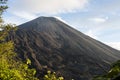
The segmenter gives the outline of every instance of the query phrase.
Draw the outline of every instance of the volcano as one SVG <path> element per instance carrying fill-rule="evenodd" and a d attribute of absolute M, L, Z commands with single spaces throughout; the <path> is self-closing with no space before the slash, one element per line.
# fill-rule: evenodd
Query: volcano
<path fill-rule="evenodd" d="M 57 74 L 62 76 L 66 79 L 64 80 L 72 80 L 70 79 L 79 80 L 91 80 L 94 76 L 103 74 L 110 69 L 110 64 L 120 59 L 120 51 L 114 49 L 80 32 L 76 30 L 70 26 L 57 19 L 53 17 L 40 17 L 33 20 L 18 26 L 18 30 L 15 32 L 10 34 L 9 39 L 11 39 L 14 41 L 15 45 L 15 49 L 18 54 L 18 57 L 22 59 L 24 62 L 28 57 L 31 61 L 32 62 L 31 67 L 36 69 L 37 71 L 37 75 L 35 76 L 41 77 L 43 73 L 47 70 L 55 71 Z"/>

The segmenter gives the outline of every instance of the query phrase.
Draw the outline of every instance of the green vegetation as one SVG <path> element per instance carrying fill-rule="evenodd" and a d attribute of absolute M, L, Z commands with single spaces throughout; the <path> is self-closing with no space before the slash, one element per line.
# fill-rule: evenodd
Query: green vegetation
<path fill-rule="evenodd" d="M 95 77 L 93 80 L 112 80 L 110 79 L 115 80 L 116 80 L 118 79 L 115 79 L 119 77 L 120 79 L 120 60 L 112 64 L 110 71 L 108 73 L 104 75 Z"/>
<path fill-rule="evenodd" d="M 16 55 L 17 55 L 14 51 L 14 43 L 11 41 L 7 41 L 5 40 L 7 35 L 9 34 L 9 32 L 17 30 L 15 29 L 17 28 L 13 26 L 15 25 L 8 24 L 4 24 L 4 23 L 2 19 L 2 15 L 4 11 L 9 7 L 5 6 L 6 2 L 6 0 L 4 1 L 5 0 L 1 0 L 0 3 L 0 80 L 39 80 L 39 79 L 35 77 L 36 71 L 35 69 L 29 69 L 29 66 L 27 65 L 31 65 L 31 61 L 28 59 L 27 58 L 26 63 L 23 63 L 21 60 L 17 59 Z M 55 73 L 51 73 L 51 71 L 48 71 L 48 72 L 47 76 L 46 74 L 43 80 L 63 80 L 63 77 L 59 77 L 57 78 Z"/>
<path fill-rule="evenodd" d="M 47 71 L 47 73 L 44 77 L 44 80 L 64 80 L 64 78 L 62 77 L 56 77 L 56 73 L 54 72 L 52 73 L 51 71 Z"/>
<path fill-rule="evenodd" d="M 1 28 L 0 33 L 0 80 L 38 80 L 38 79 L 34 77 L 34 76 L 36 72 L 34 69 L 29 69 L 28 64 L 30 64 L 31 63 L 29 59 L 28 58 L 27 63 L 23 63 L 23 62 L 17 60 L 16 57 L 16 53 L 14 51 L 14 43 L 11 41 L 6 41 L 5 39 L 6 37 L 10 31 L 13 31 L 17 28 L 13 27 L 15 25 L 8 24 L 4 24 L 4 23 L 2 19 L 2 14 L 7 8 L 7 6 L 1 4 L 5 4 L 7 2 L 3 0 L 1 1 L 0 2 L 0 30 Z"/>
<path fill-rule="evenodd" d="M 17 30 L 15 29 L 17 28 L 13 26 L 15 25 L 8 24 L 4 24 L 3 20 L 2 19 L 2 15 L 4 11 L 9 7 L 6 6 L 1 4 L 6 4 L 6 1 L 2 0 L 0 2 L 0 80 L 39 80 L 39 79 L 35 77 L 36 71 L 35 69 L 30 69 L 28 65 L 31 65 L 31 62 L 28 58 L 24 64 L 21 60 L 17 59 L 16 55 L 17 55 L 14 51 L 14 43 L 11 41 L 7 41 L 5 40 L 7 35 L 9 34 L 9 32 Z M 117 62 L 112 64 L 112 66 L 110 70 L 107 74 L 100 76 L 95 77 L 93 80 L 112 80 L 110 79 L 116 80 L 114 79 L 118 80 L 116 78 L 120 77 L 120 60 L 118 61 Z M 42 80 L 64 80 L 64 78 L 62 77 L 57 77 L 55 72 L 48 71 L 47 73 Z"/>

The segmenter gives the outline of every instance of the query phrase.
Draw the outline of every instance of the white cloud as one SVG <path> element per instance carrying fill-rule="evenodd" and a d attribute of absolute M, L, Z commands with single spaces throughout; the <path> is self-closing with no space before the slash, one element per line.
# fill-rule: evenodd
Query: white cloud
<path fill-rule="evenodd" d="M 94 22 L 97 23 L 103 23 L 107 21 L 108 17 L 103 18 L 97 17 L 93 17 L 95 18 L 89 18 L 89 20 Z"/>
<path fill-rule="evenodd" d="M 67 24 L 68 24 L 65 20 L 61 19 L 63 18 L 58 16 L 52 16 L 55 18 Z"/>
<path fill-rule="evenodd" d="M 31 20 L 37 17 L 36 15 L 25 12 L 20 11 L 22 12 L 15 12 L 14 10 L 13 14 L 21 18 L 28 19 L 26 20 Z"/>
<path fill-rule="evenodd" d="M 101 34 L 97 34 L 97 32 L 92 30 L 88 30 L 85 34 L 95 39 L 99 40 L 100 39 L 99 36 Z M 118 50 L 120 50 L 120 42 L 107 42 L 101 41 L 104 43 L 112 47 L 113 48 L 114 48 Z"/>
<path fill-rule="evenodd" d="M 95 34 L 97 33 L 91 30 L 88 30 L 85 34 L 95 39 L 98 39 L 98 36 Z"/>
<path fill-rule="evenodd" d="M 106 42 L 106 44 L 118 50 L 120 50 L 120 42 Z"/>
<path fill-rule="evenodd" d="M 25 20 L 24 15 L 23 16 L 21 15 L 20 19 L 19 17 L 20 15 L 19 14 L 17 14 L 18 16 L 12 16 L 12 15 L 7 16 L 5 15 L 3 16 L 3 19 L 5 23 L 16 24 L 16 25 L 20 25 L 22 23 L 28 22 L 30 20 L 34 19 L 35 18 L 29 15 L 26 15 L 27 16 Z M 30 18 L 28 16 L 30 16 Z M 28 19 L 27 21 L 26 19 Z M 27 18 L 28 17 L 28 18 Z"/>
<path fill-rule="evenodd" d="M 11 4 L 9 1 L 9 7 L 10 5 L 9 11 L 14 14 L 20 17 L 29 18 L 29 15 L 35 16 L 32 14 L 44 14 L 42 15 L 47 14 L 55 14 L 62 13 L 73 12 L 77 10 L 80 10 L 84 8 L 88 2 L 88 0 L 13 0 L 15 1 L 11 1 Z"/>
<path fill-rule="evenodd" d="M 4 21 L 5 23 L 9 23 L 13 24 L 13 23 L 17 25 L 19 25 L 23 22 L 20 20 L 16 19 L 16 17 L 4 17 Z"/>

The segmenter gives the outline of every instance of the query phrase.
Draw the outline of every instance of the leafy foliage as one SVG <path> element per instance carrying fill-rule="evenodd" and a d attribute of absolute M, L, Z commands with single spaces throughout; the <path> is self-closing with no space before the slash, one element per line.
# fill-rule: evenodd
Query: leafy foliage
<path fill-rule="evenodd" d="M 10 33 L 8 32 L 14 31 L 18 28 L 15 27 L 15 25 L 8 24 L 4 24 L 3 20 L 2 19 L 2 14 L 8 7 L 4 5 L 1 4 L 6 4 L 6 0 L 1 0 L 0 3 L 0 80 L 39 80 L 39 79 L 35 77 L 36 71 L 35 69 L 30 69 L 28 65 L 31 65 L 31 62 L 29 58 L 28 60 L 27 58 L 26 63 L 23 63 L 21 60 L 17 59 L 16 55 L 17 55 L 14 51 L 14 43 L 11 41 L 7 41 L 5 40 L 7 35 Z M 64 80 L 64 78 L 62 77 L 56 77 L 56 74 L 55 73 L 51 73 L 51 71 L 48 71 L 48 72 L 47 76 L 46 74 L 43 80 Z"/>
<path fill-rule="evenodd" d="M 62 77 L 57 77 L 55 72 L 52 73 L 51 71 L 47 71 L 47 75 L 44 76 L 44 80 L 64 80 L 64 78 Z"/>
<path fill-rule="evenodd" d="M 118 60 L 118 61 L 112 64 L 110 71 L 106 74 L 102 76 L 98 76 L 93 79 L 94 80 L 111 80 L 112 79 L 113 80 L 117 78 L 118 76 L 119 78 L 120 72 L 120 60 Z"/>
<path fill-rule="evenodd" d="M 1 2 L 3 1 L 5 0 L 0 1 L 1 6 L 0 7 L 0 30 L 1 28 L 0 33 L 0 80 L 39 80 L 35 77 L 34 76 L 36 72 L 36 70 L 34 69 L 29 69 L 28 64 L 30 64 L 30 60 L 27 60 L 27 63 L 24 63 L 16 59 L 16 53 L 14 51 L 14 43 L 11 41 L 6 41 L 5 39 L 7 35 L 8 35 L 10 31 L 13 31 L 17 28 L 13 27 L 15 25 L 8 24 L 4 24 L 2 18 L 2 14 L 5 9 L 7 9 L 7 7 L 2 5 L 3 4 L 5 4 Z"/>

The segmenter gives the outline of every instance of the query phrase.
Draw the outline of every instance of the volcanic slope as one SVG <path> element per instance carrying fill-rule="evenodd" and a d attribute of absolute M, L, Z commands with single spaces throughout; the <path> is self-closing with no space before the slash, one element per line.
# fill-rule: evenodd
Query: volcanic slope
<path fill-rule="evenodd" d="M 32 67 L 36 68 L 37 72 L 37 76 L 42 76 L 42 72 L 43 74 L 45 70 L 49 70 L 54 71 L 59 75 L 61 75 L 65 77 L 65 80 L 72 80 L 70 79 L 79 80 L 89 80 L 93 78 L 93 76 L 102 74 L 109 70 L 110 66 L 111 63 L 116 61 L 120 59 L 120 52 L 96 40 L 76 30 L 68 25 L 57 19 L 53 17 L 40 17 L 31 21 L 18 26 L 18 30 L 10 35 L 9 38 L 10 39 L 14 40 L 15 44 L 16 51 L 21 59 L 24 60 L 28 58 L 32 61 L 32 63 L 31 67 Z"/>

